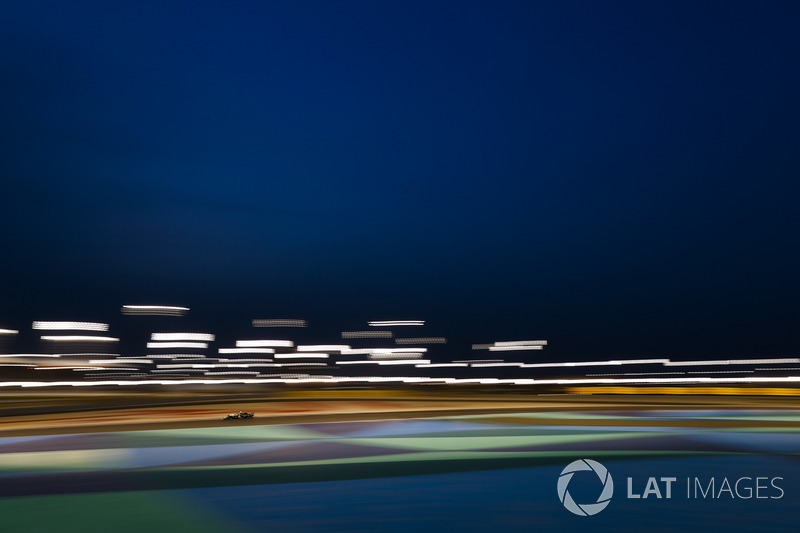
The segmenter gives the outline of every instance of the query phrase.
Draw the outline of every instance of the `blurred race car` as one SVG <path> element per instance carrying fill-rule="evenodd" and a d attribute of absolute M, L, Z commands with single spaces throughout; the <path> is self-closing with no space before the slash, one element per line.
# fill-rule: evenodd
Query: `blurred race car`
<path fill-rule="evenodd" d="M 221 420 L 242 419 L 249 419 L 254 417 L 254 413 L 250 412 L 251 413 L 239 411 L 240 412 L 227 415 Z"/>

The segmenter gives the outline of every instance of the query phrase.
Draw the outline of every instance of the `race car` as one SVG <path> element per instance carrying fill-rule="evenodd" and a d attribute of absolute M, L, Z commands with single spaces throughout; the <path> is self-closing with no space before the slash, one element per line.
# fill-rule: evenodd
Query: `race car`
<path fill-rule="evenodd" d="M 254 417 L 254 413 L 250 412 L 244 412 L 240 411 L 237 413 L 230 414 L 221 419 L 223 420 L 240 419 L 249 419 Z"/>

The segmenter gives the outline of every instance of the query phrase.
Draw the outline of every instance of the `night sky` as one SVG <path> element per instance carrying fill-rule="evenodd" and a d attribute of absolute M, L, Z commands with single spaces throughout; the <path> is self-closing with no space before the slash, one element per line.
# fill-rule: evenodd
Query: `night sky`
<path fill-rule="evenodd" d="M 8 1 L 0 5 L 0 325 L 28 331 L 32 319 L 121 322 L 121 304 L 188 305 L 192 310 L 179 329 L 211 330 L 223 338 L 244 334 L 252 318 L 293 317 L 309 319 L 308 340 L 333 341 L 342 329 L 365 329 L 367 319 L 427 319 L 423 334 L 449 337 L 441 356 L 470 355 L 469 343 L 542 338 L 551 341 L 547 350 L 524 359 L 553 360 L 652 356 L 656 357 L 797 356 L 800 351 L 800 213 L 800 2 L 674 1 L 476 2 L 472 1 L 98 2 Z"/>

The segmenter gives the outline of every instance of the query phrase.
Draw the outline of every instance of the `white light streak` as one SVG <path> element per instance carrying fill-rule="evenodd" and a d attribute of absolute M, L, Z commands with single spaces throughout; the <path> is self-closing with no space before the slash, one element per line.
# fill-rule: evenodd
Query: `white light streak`
<path fill-rule="evenodd" d="M 270 364 L 235 363 L 219 363 L 217 364 L 161 364 L 157 365 L 157 369 L 196 369 L 219 368 L 256 368 L 260 367 L 271 368 L 282 365 Z"/>
<path fill-rule="evenodd" d="M 542 347 L 547 345 L 548 341 L 544 340 L 524 340 L 520 341 L 500 341 L 489 344 L 472 344 L 472 350 L 479 350 L 486 349 L 496 351 L 510 350 L 515 348 L 520 350 L 527 349 L 531 350 L 538 349 L 542 349 Z M 534 346 L 538 346 L 540 348 L 534 348 Z"/>
<path fill-rule="evenodd" d="M 369 354 L 369 358 L 372 359 L 388 360 L 389 359 L 403 359 L 416 358 L 418 359 L 422 357 L 422 354 L 418 352 L 405 352 L 387 352 L 373 353 Z"/>
<path fill-rule="evenodd" d="M 256 319 L 252 320 L 252 327 L 307 327 L 308 325 L 307 321 L 302 319 Z"/>
<path fill-rule="evenodd" d="M 270 348 L 220 348 L 218 351 L 219 354 L 254 354 L 258 353 L 265 354 L 274 354 L 276 349 Z"/>
<path fill-rule="evenodd" d="M 14 335 L 18 334 L 18 330 L 4 329 L 0 329 L 0 335 Z"/>
<path fill-rule="evenodd" d="M 276 348 L 281 347 L 288 348 L 292 348 L 294 345 L 293 341 L 289 340 L 236 340 L 236 346 L 242 348 L 271 347 Z"/>
<path fill-rule="evenodd" d="M 147 305 L 123 305 L 121 310 L 122 314 L 131 315 L 171 316 L 182 316 L 189 311 L 189 307 L 171 306 Z"/>
<path fill-rule="evenodd" d="M 389 320 L 387 321 L 368 321 L 368 325 L 371 327 L 381 327 L 404 326 L 421 326 L 425 324 L 425 320 Z"/>
<path fill-rule="evenodd" d="M 735 373 L 739 374 L 750 373 L 754 373 L 754 370 L 736 370 L 722 371 L 716 370 L 718 371 L 688 371 L 687 374 L 731 374 Z"/>
<path fill-rule="evenodd" d="M 119 338 L 112 337 L 96 336 L 70 335 L 50 336 L 45 335 L 40 338 L 45 341 L 54 341 L 77 342 L 119 342 Z"/>
<path fill-rule="evenodd" d="M 126 363 L 138 363 L 142 364 L 153 363 L 153 360 L 147 359 L 123 358 L 125 359 L 104 359 L 90 360 L 88 364 L 103 364 Z"/>
<path fill-rule="evenodd" d="M 343 339 L 356 338 L 392 338 L 392 331 L 344 331 L 340 333 Z"/>
<path fill-rule="evenodd" d="M 147 354 L 145 358 L 162 359 L 173 359 L 178 360 L 186 358 L 199 359 L 205 359 L 205 356 L 201 354 Z"/>
<path fill-rule="evenodd" d="M 554 379 L 550 380 L 524 379 L 501 379 L 493 378 L 475 379 L 416 377 L 341 377 L 318 376 L 307 378 L 252 378 L 213 380 L 189 379 L 108 380 L 102 381 L 0 381 L 0 387 L 9 387 L 32 388 L 73 386 L 78 387 L 109 386 L 168 385 L 239 384 L 297 383 L 421 383 L 470 384 L 503 384 L 520 386 L 537 385 L 616 384 L 678 384 L 741 383 L 800 383 L 800 376 L 762 377 L 718 377 L 656 378 L 610 379 Z"/>
<path fill-rule="evenodd" d="M 204 342 L 148 342 L 146 346 L 149 348 L 161 349 L 184 348 L 192 348 L 203 349 L 208 348 L 208 344 Z"/>
<path fill-rule="evenodd" d="M 194 341 L 213 342 L 215 338 L 214 334 L 198 333 L 151 333 L 151 341 Z"/>
<path fill-rule="evenodd" d="M 447 342 L 447 339 L 444 337 L 410 337 L 408 338 L 395 338 L 395 342 L 399 345 L 414 344 L 443 344 Z"/>
<path fill-rule="evenodd" d="M 315 352 L 329 352 L 336 351 L 340 352 L 351 349 L 351 345 L 298 345 L 296 348 L 298 352 L 304 352 L 308 351 Z"/>
<path fill-rule="evenodd" d="M 637 359 L 635 360 L 620 360 L 598 361 L 574 362 L 550 363 L 543 363 L 523 364 L 521 368 L 537 368 L 560 367 L 571 367 L 594 366 L 612 366 L 638 364 L 664 364 L 670 361 L 667 359 Z"/>
<path fill-rule="evenodd" d="M 61 357 L 61 354 L 0 354 L 0 358 L 57 358 Z"/>
<path fill-rule="evenodd" d="M 354 349 L 342 350 L 341 353 L 345 355 L 381 354 L 404 353 L 424 353 L 428 351 L 428 348 L 416 347 L 412 348 L 374 348 Z"/>
<path fill-rule="evenodd" d="M 653 375 L 661 376 L 668 375 L 685 375 L 687 372 L 636 372 L 632 373 L 597 373 L 587 374 L 587 376 L 630 376 Z"/>
<path fill-rule="evenodd" d="M 270 359 L 219 359 L 218 361 L 221 363 L 235 363 L 239 364 L 248 363 L 270 363 L 274 360 Z"/>
<path fill-rule="evenodd" d="M 522 367 L 523 365 L 522 363 L 508 362 L 501 363 L 475 363 L 470 366 L 477 368 L 490 367 Z"/>
<path fill-rule="evenodd" d="M 109 331 L 109 325 L 104 323 L 65 321 L 34 321 L 31 327 L 35 330 L 74 330 L 97 331 Z"/>
<path fill-rule="evenodd" d="M 543 346 L 547 345 L 547 340 L 523 340 L 521 341 L 499 341 L 494 343 L 494 346 L 499 347 L 521 346 L 538 345 Z"/>
<path fill-rule="evenodd" d="M 206 371 L 202 373 L 209 376 L 218 375 L 252 375 L 256 376 L 260 373 L 256 371 L 221 371 L 217 372 L 211 371 Z"/>
<path fill-rule="evenodd" d="M 414 366 L 421 368 L 452 367 L 468 367 L 469 365 L 465 363 L 438 363 L 434 364 L 419 364 Z"/>
<path fill-rule="evenodd" d="M 87 366 L 83 367 L 76 367 L 71 370 L 76 371 L 82 371 L 107 370 L 126 371 L 124 370 L 131 371 L 138 371 L 142 369 L 134 367 L 109 367 Z"/>
<path fill-rule="evenodd" d="M 533 350 L 541 350 L 545 347 L 541 345 L 527 345 L 523 346 L 521 345 L 519 346 L 492 346 L 487 349 L 490 351 L 510 351 Z"/>
<path fill-rule="evenodd" d="M 783 358 L 779 359 L 750 359 L 728 360 L 715 360 L 693 361 L 668 361 L 663 364 L 666 366 L 700 366 L 723 365 L 734 365 L 757 364 L 777 364 L 800 363 L 800 359 L 796 358 Z"/>
<path fill-rule="evenodd" d="M 275 359 L 320 359 L 329 358 L 329 354 L 323 353 L 313 353 L 307 352 L 305 353 L 291 353 L 275 354 Z"/>
<path fill-rule="evenodd" d="M 67 354 L 63 353 L 58 355 L 65 357 L 77 357 L 81 356 L 90 357 L 102 357 L 109 358 L 120 357 L 119 354 L 112 353 L 91 352 L 87 353 L 69 353 Z"/>
<path fill-rule="evenodd" d="M 426 364 L 430 363 L 430 360 L 424 359 L 398 359 L 396 360 L 360 360 L 338 361 L 334 364 L 348 365 L 367 364 L 390 365 L 395 365 L 412 364 L 416 365 L 421 364 Z"/>
<path fill-rule="evenodd" d="M 65 365 L 61 366 L 40 366 L 33 369 L 36 370 L 101 370 L 110 369 L 119 370 L 124 369 L 118 367 L 114 368 L 93 366 L 79 365 Z M 131 370 L 139 370 L 135 368 L 131 368 Z"/>

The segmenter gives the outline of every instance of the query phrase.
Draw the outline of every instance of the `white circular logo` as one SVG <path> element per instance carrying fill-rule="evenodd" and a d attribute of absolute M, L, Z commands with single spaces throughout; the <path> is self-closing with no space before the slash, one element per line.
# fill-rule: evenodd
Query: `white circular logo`
<path fill-rule="evenodd" d="M 602 511 L 609 503 L 613 494 L 613 481 L 612 477 L 606 468 L 598 462 L 590 459 L 582 459 L 570 463 L 561 473 L 558 480 L 557 487 L 559 499 L 566 509 L 575 514 L 581 516 L 592 516 Z M 603 486 L 602 492 L 595 503 L 579 504 L 575 502 L 567 489 L 569 483 L 575 472 L 592 470 L 598 477 Z"/>

